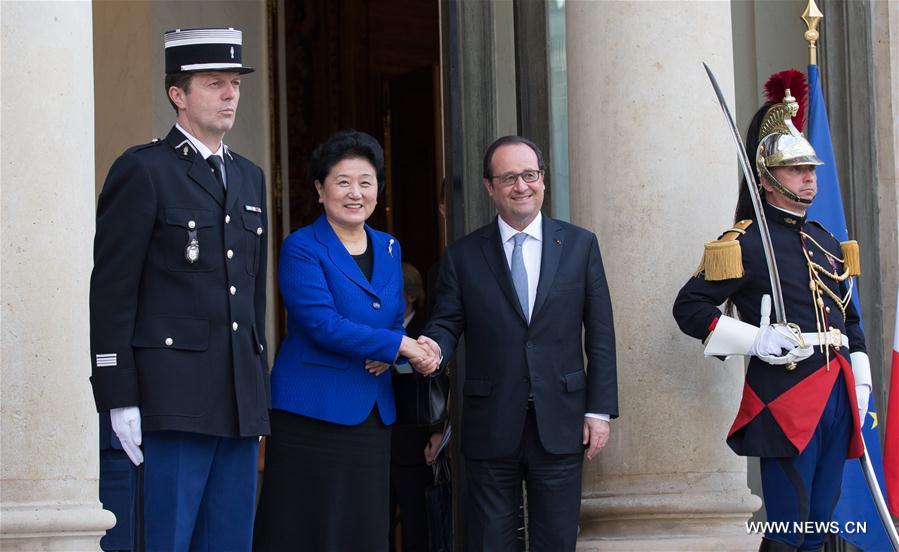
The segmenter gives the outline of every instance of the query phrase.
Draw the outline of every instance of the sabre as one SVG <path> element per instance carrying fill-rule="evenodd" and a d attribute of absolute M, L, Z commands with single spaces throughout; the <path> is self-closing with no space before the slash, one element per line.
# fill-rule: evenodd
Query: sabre
<path fill-rule="evenodd" d="M 751 200 L 757 219 L 770 280 L 776 319 L 778 323 L 786 324 L 786 316 L 781 285 L 770 234 L 756 180 L 755 180 L 744 144 L 716 79 L 708 65 L 703 64 L 713 87 L 738 150 L 738 157 L 742 171 L 748 187 Z M 894 526 L 874 472 L 865 443 L 863 454 L 859 459 L 866 482 L 881 521 L 894 549 L 899 552 L 899 536 Z M 864 445 L 864 435 L 861 436 Z"/>
<path fill-rule="evenodd" d="M 771 286 L 776 322 L 782 324 L 787 323 L 782 290 L 770 233 L 758 188 L 742 139 L 716 79 L 708 65 L 703 63 L 730 129 L 738 151 L 738 157 L 743 174 L 748 187 L 753 208 L 757 218 Z"/>

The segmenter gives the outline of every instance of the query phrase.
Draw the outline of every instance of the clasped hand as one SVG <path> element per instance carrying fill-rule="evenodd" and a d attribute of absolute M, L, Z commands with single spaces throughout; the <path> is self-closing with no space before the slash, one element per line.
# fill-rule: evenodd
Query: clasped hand
<path fill-rule="evenodd" d="M 404 336 L 399 351 L 401 355 L 409 359 L 411 364 L 416 371 L 423 375 L 430 375 L 438 370 L 442 357 L 441 351 L 439 345 L 434 341 L 426 336 L 420 336 L 417 340 Z"/>

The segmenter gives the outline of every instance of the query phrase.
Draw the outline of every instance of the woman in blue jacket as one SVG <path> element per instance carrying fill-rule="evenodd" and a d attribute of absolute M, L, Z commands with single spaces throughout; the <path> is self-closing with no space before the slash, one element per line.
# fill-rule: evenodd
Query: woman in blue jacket
<path fill-rule="evenodd" d="M 374 138 L 360 131 L 341 131 L 315 149 L 310 160 L 310 176 L 325 212 L 314 223 L 291 234 L 282 244 L 278 277 L 280 290 L 288 315 L 288 335 L 278 354 L 271 375 L 272 403 L 272 435 L 267 439 L 264 478 L 255 527 L 254 544 L 255 550 L 386 551 L 389 526 L 390 425 L 396 418 L 389 366 L 400 356 L 417 359 L 430 357 L 430 351 L 405 335 L 403 327 L 404 303 L 400 245 L 395 239 L 364 224 L 375 208 L 384 180 L 383 150 Z"/>

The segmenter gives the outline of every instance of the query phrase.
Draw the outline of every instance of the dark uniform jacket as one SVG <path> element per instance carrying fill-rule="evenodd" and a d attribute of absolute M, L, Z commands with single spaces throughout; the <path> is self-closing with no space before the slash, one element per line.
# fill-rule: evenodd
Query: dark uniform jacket
<path fill-rule="evenodd" d="M 825 294 L 826 319 L 821 322 L 824 328 L 833 327 L 849 337 L 849 350 L 831 348 L 829 358 L 816 346 L 813 354 L 792 370 L 769 364 L 755 357 L 751 358 L 746 376 L 741 405 L 727 439 L 728 444 L 738 455 L 767 457 L 792 457 L 801 453 L 811 438 L 838 374 L 842 373 L 852 405 L 856 404 L 854 380 L 848 360 L 850 352 L 865 351 L 865 342 L 857 311 L 850 301 L 844 318 L 835 301 Z M 765 203 L 765 210 L 779 272 L 787 321 L 798 324 L 803 333 L 817 332 L 815 301 L 810 288 L 809 266 L 803 251 L 807 250 L 811 259 L 832 272 L 843 273 L 845 267 L 820 249 L 825 249 L 838 259 L 842 258 L 839 242 L 819 223 L 789 214 Z M 706 281 L 701 274 L 690 279 L 679 292 L 673 308 L 674 317 L 683 332 L 702 341 L 709 335 L 721 312 L 717 307 L 730 298 L 743 321 L 759 326 L 762 294 L 771 294 L 771 287 L 758 224 L 754 220 L 740 240 L 744 273 L 742 277 L 718 281 Z M 823 281 L 839 297 L 845 296 L 847 280 L 841 284 L 824 276 Z M 854 415 L 855 430 L 848 456 L 860 456 L 858 420 Z M 800 230 L 812 238 L 802 238 Z M 773 308 L 770 321 L 775 322 Z"/>
<path fill-rule="evenodd" d="M 588 230 L 544 216 L 541 267 L 530 324 L 518 301 L 496 220 L 449 246 L 442 260 L 434 310 L 422 333 L 439 343 L 446 362 L 465 332 L 465 370 L 463 386 L 462 451 L 468 459 L 491 459 L 510 455 L 519 446 L 524 429 L 529 395 L 533 397 L 539 435 L 543 447 L 552 454 L 573 454 L 583 451 L 582 438 L 584 415 L 589 412 L 618 416 L 617 378 L 612 306 L 596 236 Z"/>
<path fill-rule="evenodd" d="M 269 393 L 265 349 L 266 216 L 264 176 L 259 166 L 225 149 L 226 192 L 204 159 L 177 128 L 173 128 L 166 139 L 129 149 L 112 165 L 99 200 L 90 293 L 91 378 L 97 409 L 101 412 L 125 406 L 140 406 L 143 431 L 174 430 L 221 436 L 253 436 L 269 433 Z M 191 264 L 185 256 L 190 238 L 198 239 L 199 258 Z"/>

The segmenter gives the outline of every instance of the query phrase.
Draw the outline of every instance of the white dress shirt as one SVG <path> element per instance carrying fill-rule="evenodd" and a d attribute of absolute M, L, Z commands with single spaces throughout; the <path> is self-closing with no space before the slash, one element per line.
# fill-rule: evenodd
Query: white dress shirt
<path fill-rule="evenodd" d="M 533 312 L 541 267 L 543 234 L 542 229 L 542 213 L 538 212 L 537 216 L 522 232 L 528 235 L 522 244 L 522 252 L 524 264 L 527 273 L 528 289 L 528 310 L 527 314 L 529 321 Z M 500 215 L 498 219 L 499 229 L 507 264 L 511 269 L 511 258 L 514 247 L 514 238 L 519 232 L 504 221 Z"/>
<path fill-rule="evenodd" d="M 224 164 L 224 152 L 225 148 L 223 142 L 221 142 L 217 151 L 213 152 L 204 144 L 181 126 L 177 121 L 175 125 L 178 130 L 184 134 L 194 147 L 202 156 L 205 160 L 212 155 L 216 155 L 220 157 Z"/>
<path fill-rule="evenodd" d="M 524 264 L 527 273 L 528 289 L 528 320 L 532 317 L 541 268 L 543 232 L 542 223 L 542 213 L 538 211 L 537 217 L 522 231 L 527 237 L 522 244 L 522 252 Z M 498 216 L 498 224 L 502 243 L 507 263 L 511 270 L 511 258 L 514 247 L 514 236 L 520 232 L 504 221 L 502 217 Z M 607 414 L 586 413 L 585 417 L 595 418 L 609 421 L 611 417 Z"/>

